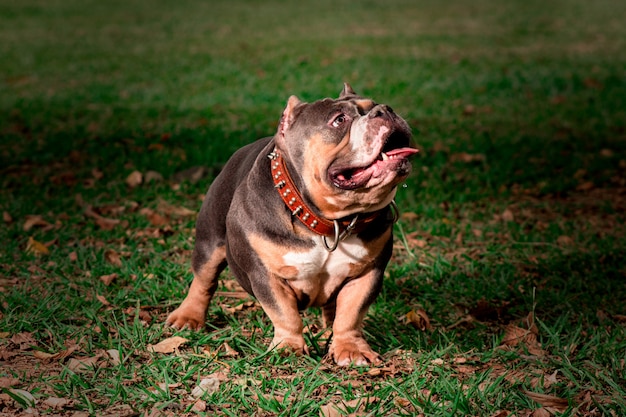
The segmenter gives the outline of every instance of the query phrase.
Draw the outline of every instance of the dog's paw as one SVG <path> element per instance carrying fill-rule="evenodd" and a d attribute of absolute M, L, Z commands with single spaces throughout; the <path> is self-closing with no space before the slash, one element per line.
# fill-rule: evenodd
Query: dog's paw
<path fill-rule="evenodd" d="M 279 338 L 275 337 L 270 345 L 269 349 L 279 351 L 283 354 L 308 355 L 309 353 L 308 349 L 304 341 L 303 337 L 286 337 Z"/>
<path fill-rule="evenodd" d="M 349 339 L 347 340 L 337 340 L 333 341 L 330 348 L 330 352 L 332 355 L 335 362 L 338 366 L 348 366 L 351 364 L 358 366 L 374 365 L 382 362 L 381 356 L 372 350 L 365 340 L 361 339 Z"/>
<path fill-rule="evenodd" d="M 204 326 L 206 318 L 206 312 L 202 310 L 191 308 L 182 305 L 180 307 L 171 313 L 166 320 L 166 324 L 177 329 L 181 329 L 188 328 L 192 330 L 201 330 Z"/>

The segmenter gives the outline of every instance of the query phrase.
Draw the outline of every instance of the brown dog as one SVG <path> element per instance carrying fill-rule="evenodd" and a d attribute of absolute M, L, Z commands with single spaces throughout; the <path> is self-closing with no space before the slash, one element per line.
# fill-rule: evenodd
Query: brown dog
<path fill-rule="evenodd" d="M 292 349 L 297 352 L 307 352 L 299 310 L 312 306 L 322 306 L 324 325 L 333 328 L 333 338 L 329 350 L 338 365 L 363 365 L 380 361 L 380 356 L 371 349 L 361 333 L 364 316 L 381 289 L 384 270 L 392 252 L 392 225 L 396 214 L 393 201 L 397 185 L 408 176 L 411 168 L 408 158 L 418 151 L 410 146 L 411 134 L 407 123 L 387 106 L 359 96 L 346 84 L 339 98 L 304 103 L 294 96 L 289 99 L 275 136 L 259 140 L 237 151 L 210 187 L 198 216 L 192 266 L 194 277 L 187 296 L 178 309 L 169 315 L 167 323 L 177 328 L 189 327 L 195 329 L 203 328 L 209 303 L 216 289 L 220 272 L 228 265 L 242 286 L 258 300 L 274 325 L 275 331 L 271 347 Z"/>

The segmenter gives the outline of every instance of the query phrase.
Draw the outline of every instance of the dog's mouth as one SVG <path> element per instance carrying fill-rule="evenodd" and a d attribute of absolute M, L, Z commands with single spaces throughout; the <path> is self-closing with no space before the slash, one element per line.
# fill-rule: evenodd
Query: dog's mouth
<path fill-rule="evenodd" d="M 410 147 L 410 137 L 400 131 L 394 131 L 389 135 L 375 158 L 367 166 L 349 167 L 344 167 L 330 168 L 329 173 L 330 181 L 338 188 L 346 190 L 353 190 L 366 186 L 372 177 L 379 177 L 390 172 L 396 172 L 396 176 L 402 177 L 408 175 L 411 169 L 411 165 L 408 158 L 417 153 L 418 149 Z"/>

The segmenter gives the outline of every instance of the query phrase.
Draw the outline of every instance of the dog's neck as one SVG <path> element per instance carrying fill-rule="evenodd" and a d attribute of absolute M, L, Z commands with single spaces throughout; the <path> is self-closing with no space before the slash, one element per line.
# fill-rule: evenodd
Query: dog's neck
<path fill-rule="evenodd" d="M 292 216 L 296 217 L 311 231 L 323 237 L 334 237 L 336 241 L 344 238 L 353 233 L 357 233 L 364 230 L 369 224 L 386 210 L 386 208 L 372 213 L 368 213 L 361 217 L 357 215 L 349 219 L 332 221 L 317 215 L 305 202 L 290 175 L 285 161 L 282 157 L 280 151 L 275 149 L 267 156 L 271 161 L 271 173 L 274 186 L 285 204 L 291 211 Z"/>

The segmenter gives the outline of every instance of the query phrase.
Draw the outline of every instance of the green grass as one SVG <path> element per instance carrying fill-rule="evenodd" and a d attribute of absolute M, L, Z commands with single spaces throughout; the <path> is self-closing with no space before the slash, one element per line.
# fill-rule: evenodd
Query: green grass
<path fill-rule="evenodd" d="M 0 415 L 16 415 L 31 406 L 41 415 L 334 415 L 422 415 L 526 416 L 543 405 L 551 415 L 626 415 L 626 173 L 626 7 L 620 2 L 457 1 L 319 2 L 310 5 L 281 1 L 78 2 L 80 1 L 0 1 L 0 210 L 4 213 L 0 236 Z M 396 232 L 396 246 L 383 291 L 371 309 L 365 329 L 372 346 L 385 357 L 382 367 L 339 369 L 327 359 L 323 335 L 309 333 L 310 357 L 286 357 L 267 351 L 272 325 L 257 304 L 219 296 L 211 305 L 207 332 L 175 332 L 163 325 L 165 317 L 182 300 L 189 282 L 194 216 L 176 211 L 182 207 L 195 211 L 212 178 L 231 153 L 244 144 L 273 133 L 287 98 L 293 93 L 306 100 L 337 95 L 346 80 L 360 93 L 389 104 L 409 121 L 422 154 L 396 200 L 404 214 Z M 176 334 L 189 340 L 172 354 L 151 353 L 147 347 Z M 133 171 L 156 171 L 164 178 L 130 188 L 124 179 Z M 207 376 L 221 382 L 193 408 L 192 389 Z M 428 314 L 432 330 L 418 330 L 404 318 L 421 307 Z M 535 324 L 523 343 L 504 343 L 513 329 L 528 328 L 527 318 L 532 311 Z M 177 174 L 202 165 L 208 174 L 197 182 L 178 180 Z M 27 251 L 29 238 L 47 245 L 49 254 L 40 255 Z M 103 229 L 86 208 L 120 223 Z M 305 325 L 320 326 L 319 310 L 305 313 Z M 29 215 L 39 215 L 44 220 L 25 230 Z M 223 290 L 232 289 L 232 277 L 225 272 Z M 118 274 L 108 286 L 99 278 Z M 119 351 L 120 363 L 113 360 L 108 350 Z M 76 366 L 87 358 L 96 365 Z"/>

